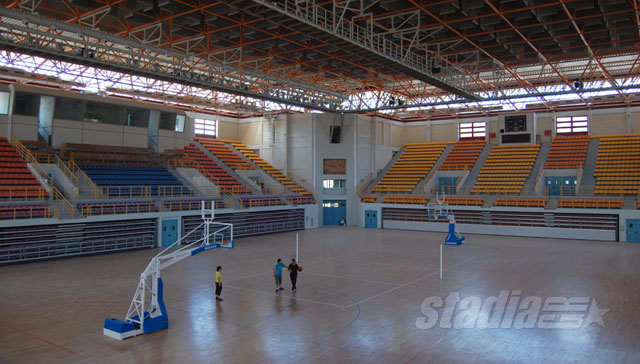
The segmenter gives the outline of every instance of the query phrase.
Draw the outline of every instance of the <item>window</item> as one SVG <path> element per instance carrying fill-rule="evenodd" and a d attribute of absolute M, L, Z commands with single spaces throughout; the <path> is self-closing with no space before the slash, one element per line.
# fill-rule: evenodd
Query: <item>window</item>
<path fill-rule="evenodd" d="M 324 188 L 333 189 L 344 189 L 346 184 L 346 180 L 344 179 L 326 179 L 324 180 L 323 181 L 323 186 Z"/>
<path fill-rule="evenodd" d="M 56 98 L 55 101 L 54 118 L 59 119 L 81 121 L 84 119 L 84 102 L 80 100 L 65 98 Z"/>
<path fill-rule="evenodd" d="M 126 108 L 126 125 L 129 126 L 144 127 L 148 127 L 148 125 L 150 114 L 149 110 L 134 108 Z"/>
<path fill-rule="evenodd" d="M 588 116 L 584 115 L 580 116 L 576 116 L 556 117 L 556 134 L 584 134 L 588 133 Z"/>
<path fill-rule="evenodd" d="M 40 96 L 36 95 L 20 93 L 16 93 L 15 98 L 13 114 L 19 115 L 38 116 L 39 112 Z"/>
<path fill-rule="evenodd" d="M 160 114 L 159 125 L 159 129 L 175 131 L 176 123 L 176 119 L 177 115 L 175 113 L 167 112 L 161 112 Z"/>
<path fill-rule="evenodd" d="M 486 122 L 471 122 L 467 123 L 459 123 L 459 140 L 468 139 L 485 139 L 486 135 Z"/>
<path fill-rule="evenodd" d="M 174 131 L 176 132 L 180 132 L 180 133 L 184 132 L 185 120 L 185 116 L 183 115 L 177 115 L 176 118 L 175 127 Z"/>
<path fill-rule="evenodd" d="M 122 125 L 125 112 L 124 108 L 118 105 L 99 103 L 88 101 L 85 103 L 84 116 L 84 121 Z"/>
<path fill-rule="evenodd" d="M 210 136 L 217 137 L 217 120 L 199 119 L 194 119 L 194 125 L 195 135 L 200 136 Z"/>
<path fill-rule="evenodd" d="M 4 115 L 8 114 L 10 94 L 7 92 L 0 92 L 0 114 Z"/>

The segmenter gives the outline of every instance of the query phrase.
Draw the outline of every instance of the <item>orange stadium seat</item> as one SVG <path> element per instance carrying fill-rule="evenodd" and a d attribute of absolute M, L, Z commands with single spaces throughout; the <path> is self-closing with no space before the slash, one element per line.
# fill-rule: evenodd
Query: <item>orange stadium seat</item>
<path fill-rule="evenodd" d="M 231 145 L 277 181 L 283 185 L 292 192 L 305 196 L 312 197 L 312 194 L 296 183 L 279 170 L 275 168 L 270 164 L 260 157 L 253 151 L 240 142 L 235 140 L 220 140 Z"/>
<path fill-rule="evenodd" d="M 494 206 L 500 206 L 521 207 L 546 207 L 547 199 L 545 198 L 498 198 L 495 202 Z"/>
<path fill-rule="evenodd" d="M 559 201 L 558 207 L 563 208 L 596 208 L 617 209 L 621 209 L 623 205 L 623 201 L 619 199 L 592 199 L 564 198 Z"/>
<path fill-rule="evenodd" d="M 544 168 L 547 169 L 568 169 L 583 168 L 586 159 L 590 138 L 587 136 L 558 136 L 553 140 Z"/>
<path fill-rule="evenodd" d="M 4 137 L 0 137 L 0 199 L 33 199 L 31 198 L 42 199 L 47 198 L 49 194 L 31 171 L 23 159 L 14 148 L 12 144 Z"/>
<path fill-rule="evenodd" d="M 248 163 L 240 156 L 228 147 L 227 147 L 223 141 L 213 138 L 197 137 L 193 139 L 201 144 L 210 152 L 233 170 L 251 170 L 255 169 L 252 165 Z"/>
<path fill-rule="evenodd" d="M 456 142 L 456 143 L 439 169 L 443 171 L 456 170 L 467 170 L 473 168 L 476 162 L 486 143 L 484 140 L 463 140 Z"/>
<path fill-rule="evenodd" d="M 531 145 L 502 145 L 493 147 L 478 176 L 476 183 L 472 189 L 472 193 L 481 194 L 520 194 L 525 183 L 528 178 L 535 163 L 539 151 L 540 145 L 535 144 Z"/>
<path fill-rule="evenodd" d="M 602 195 L 615 195 L 638 194 L 640 191 L 640 134 L 626 134 L 622 135 L 601 136 L 599 145 L 597 158 L 594 173 L 596 179 L 595 194 Z"/>
<path fill-rule="evenodd" d="M 420 180 L 428 174 L 446 147 L 449 143 L 410 143 L 405 145 L 405 149 L 396 162 L 391 167 L 373 189 L 372 192 L 381 193 L 411 193 Z"/>

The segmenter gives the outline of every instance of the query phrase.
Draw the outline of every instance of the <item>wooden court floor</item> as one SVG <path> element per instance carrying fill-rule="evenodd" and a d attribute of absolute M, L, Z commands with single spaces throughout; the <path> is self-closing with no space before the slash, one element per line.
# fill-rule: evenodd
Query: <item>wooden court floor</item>
<path fill-rule="evenodd" d="M 295 232 L 236 239 L 236 249 L 208 251 L 169 268 L 163 274 L 170 329 L 121 341 L 102 335 L 104 317 L 124 317 L 140 274 L 157 249 L 56 260 L 0 267 L 0 363 L 640 363 L 640 246 L 635 244 L 469 235 L 464 246 L 445 247 L 444 280 L 439 280 L 439 246 L 445 234 L 343 227 L 317 229 L 300 232 L 300 260 L 304 270 L 299 276 L 298 292 L 293 295 L 287 275 L 283 276 L 286 290 L 276 295 L 271 272 L 277 257 L 288 261 L 295 252 Z M 585 327 L 571 329 L 527 328 L 441 328 L 445 313 L 437 308 L 439 321 L 430 329 L 417 328 L 423 301 L 430 296 L 445 299 L 453 291 L 463 297 L 476 296 L 482 299 L 499 295 L 501 290 L 520 290 L 522 297 L 536 296 L 544 302 L 550 297 L 582 297 L 597 302 L 604 327 L 594 322 Z M 216 265 L 223 265 L 223 302 L 219 304 L 213 300 L 213 275 Z M 580 316 L 585 309 L 573 306 Z"/>

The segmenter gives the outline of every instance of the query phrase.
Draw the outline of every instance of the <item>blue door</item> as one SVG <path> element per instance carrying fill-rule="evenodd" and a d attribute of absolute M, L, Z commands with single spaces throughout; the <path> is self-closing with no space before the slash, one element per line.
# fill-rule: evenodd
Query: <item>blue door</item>
<path fill-rule="evenodd" d="M 323 201 L 323 226 L 334 226 L 344 224 L 346 224 L 346 201 Z"/>
<path fill-rule="evenodd" d="M 640 243 L 640 220 L 633 220 L 627 219 L 626 222 L 626 230 L 627 236 L 626 241 L 629 242 L 636 243 Z"/>
<path fill-rule="evenodd" d="M 560 177 L 545 177 L 545 184 L 548 189 L 548 194 L 551 196 L 555 196 L 560 195 L 561 182 L 562 178 Z"/>
<path fill-rule="evenodd" d="M 172 244 L 177 241 L 178 237 L 178 219 L 172 220 L 162 220 L 162 247 L 166 247 Z"/>
<path fill-rule="evenodd" d="M 574 196 L 575 194 L 575 188 L 577 184 L 577 178 L 575 177 L 562 177 L 562 180 L 561 195 L 566 196 Z"/>
<path fill-rule="evenodd" d="M 438 184 L 438 192 L 443 192 L 447 194 L 448 195 L 452 195 L 456 194 L 456 186 L 458 178 L 459 177 L 439 177 Z"/>
<path fill-rule="evenodd" d="M 377 210 L 366 210 L 365 213 L 365 227 L 368 228 L 377 228 Z"/>

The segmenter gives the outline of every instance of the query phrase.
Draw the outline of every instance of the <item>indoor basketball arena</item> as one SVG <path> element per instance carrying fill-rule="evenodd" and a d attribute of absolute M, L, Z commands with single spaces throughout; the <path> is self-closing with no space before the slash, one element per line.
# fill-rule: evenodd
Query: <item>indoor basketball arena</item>
<path fill-rule="evenodd" d="M 640 2 L 634 0 L 231 0 L 227 1 L 161 0 L 9 0 L 0 9 L 0 363 L 640 363 L 640 355 Z"/>

